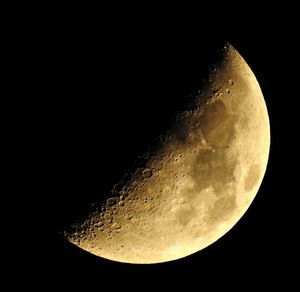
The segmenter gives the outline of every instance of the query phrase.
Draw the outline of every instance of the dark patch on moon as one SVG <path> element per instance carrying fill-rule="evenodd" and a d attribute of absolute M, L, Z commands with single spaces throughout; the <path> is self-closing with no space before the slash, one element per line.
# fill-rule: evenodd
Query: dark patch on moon
<path fill-rule="evenodd" d="M 221 99 L 219 99 L 207 105 L 206 106 L 200 118 L 200 125 L 204 136 L 206 136 L 210 133 L 217 128 L 224 119 L 226 117 L 227 113 L 226 107 L 224 103 Z"/>
<path fill-rule="evenodd" d="M 236 197 L 232 194 L 233 195 L 224 196 L 220 198 L 214 203 L 213 207 L 209 212 L 209 216 L 208 223 L 209 225 L 229 220 L 234 211 L 236 207 Z"/>
<path fill-rule="evenodd" d="M 204 111 L 200 118 L 200 127 L 204 138 L 207 142 L 213 146 L 218 147 L 228 147 L 235 136 L 235 130 L 234 126 L 236 122 L 236 116 L 229 113 L 227 108 L 223 100 L 218 99 L 213 102 L 207 105 L 204 109 Z"/>
<path fill-rule="evenodd" d="M 185 206 L 179 207 L 181 208 L 177 211 L 177 215 L 176 218 L 178 221 L 180 225 L 185 226 L 195 217 L 197 217 L 197 215 L 195 210 L 190 204 L 189 206 Z"/>
<path fill-rule="evenodd" d="M 245 179 L 244 186 L 245 191 L 251 191 L 257 184 L 260 177 L 260 166 L 257 164 L 253 164 L 255 165 L 252 165 L 248 172 L 248 173 Z"/>
<path fill-rule="evenodd" d="M 237 118 L 235 115 L 230 114 L 223 100 L 218 99 L 207 105 L 203 113 L 200 118 L 200 126 L 204 137 L 210 145 L 212 149 L 199 149 L 196 158 L 196 160 L 191 170 L 190 175 L 194 181 L 194 185 L 188 193 L 192 196 L 211 186 L 218 197 L 222 193 L 227 189 L 227 185 L 235 180 L 234 173 L 237 162 L 234 157 L 227 157 L 227 150 L 228 148 L 234 140 L 236 135 L 235 125 Z"/>
<path fill-rule="evenodd" d="M 234 180 L 234 172 L 236 165 L 236 159 L 228 159 L 226 156 L 226 150 L 221 148 L 214 150 L 200 150 L 196 158 L 196 160 L 192 169 L 191 176 L 195 184 L 192 189 L 191 193 L 198 193 L 207 188 L 211 186 L 218 196 L 222 192 L 226 189 L 226 184 L 227 184 Z"/>

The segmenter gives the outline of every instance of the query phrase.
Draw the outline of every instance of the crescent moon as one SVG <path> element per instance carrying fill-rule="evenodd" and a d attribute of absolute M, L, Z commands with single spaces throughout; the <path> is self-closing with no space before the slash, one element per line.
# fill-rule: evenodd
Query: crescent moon
<path fill-rule="evenodd" d="M 83 249 L 97 256 L 120 262 L 144 264 L 157 263 L 175 260 L 192 254 L 212 244 L 230 230 L 244 214 L 257 194 L 265 172 L 268 160 L 270 143 L 270 129 L 267 109 L 262 92 L 253 72 L 242 57 L 230 44 L 226 44 L 223 49 L 222 60 L 211 72 L 208 80 L 204 85 L 202 91 L 194 97 L 191 108 L 179 114 L 171 128 L 159 141 L 154 149 L 143 157 L 144 164 L 139 167 L 116 187 L 112 189 L 112 193 L 105 202 L 97 203 L 95 209 L 86 218 L 75 223 L 64 235 L 68 240 Z"/>

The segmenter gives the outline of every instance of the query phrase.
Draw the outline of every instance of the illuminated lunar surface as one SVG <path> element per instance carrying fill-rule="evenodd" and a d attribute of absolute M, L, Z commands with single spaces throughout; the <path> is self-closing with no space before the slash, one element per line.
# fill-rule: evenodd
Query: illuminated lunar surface
<path fill-rule="evenodd" d="M 224 48 L 222 61 L 211 73 L 201 92 L 193 99 L 193 109 L 180 113 L 170 130 L 159 141 L 151 153 L 144 156 L 145 165 L 139 168 L 122 182 L 106 201 L 97 203 L 95 209 L 87 218 L 77 222 L 72 228 L 64 233 L 67 239 L 81 248 L 95 255 L 108 259 L 121 262 L 147 264 L 175 260 L 192 254 L 208 246 L 220 238 L 233 227 L 246 211 L 257 193 L 265 172 L 268 159 L 270 140 L 269 120 L 266 105 L 259 85 L 253 73 L 245 61 L 229 43 Z"/>

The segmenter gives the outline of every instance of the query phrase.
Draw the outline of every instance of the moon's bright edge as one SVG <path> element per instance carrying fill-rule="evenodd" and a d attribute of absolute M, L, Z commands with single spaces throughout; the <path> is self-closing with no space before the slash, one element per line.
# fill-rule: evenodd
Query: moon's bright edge
<path fill-rule="evenodd" d="M 206 84 L 193 101 L 194 109 L 185 111 L 178 115 L 174 125 L 159 142 L 153 152 L 144 156 L 145 165 L 141 166 L 117 187 L 112 188 L 111 196 L 104 202 L 97 203 L 94 211 L 86 218 L 75 223 L 70 230 L 64 233 L 70 242 L 95 255 L 108 259 L 121 262 L 146 264 L 170 261 L 190 255 L 208 246 L 220 238 L 233 227 L 246 211 L 257 193 L 262 181 L 267 165 L 270 143 L 270 131 L 268 113 L 261 89 L 251 69 L 240 55 L 231 45 L 227 44 L 224 48 L 223 61 L 212 71 Z"/>

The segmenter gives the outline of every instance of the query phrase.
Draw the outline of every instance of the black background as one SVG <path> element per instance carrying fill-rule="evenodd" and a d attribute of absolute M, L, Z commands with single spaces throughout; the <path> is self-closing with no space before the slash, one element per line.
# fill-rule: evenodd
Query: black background
<path fill-rule="evenodd" d="M 194 283 L 223 286 L 242 281 L 246 284 L 270 283 L 282 279 L 291 256 L 288 252 L 291 239 L 287 222 L 288 215 L 286 197 L 292 192 L 282 181 L 289 171 L 289 151 L 282 152 L 287 146 L 285 123 L 289 121 L 288 106 L 288 93 L 282 85 L 287 79 L 284 67 L 289 58 L 291 43 L 295 36 L 290 37 L 276 26 L 265 23 L 249 29 L 223 22 L 219 28 L 196 22 L 186 28 L 177 17 L 175 22 L 157 23 L 157 19 L 141 17 L 137 19 L 113 19 L 109 22 L 87 17 L 82 20 L 78 16 L 66 21 L 53 19 L 37 30 L 36 26 L 29 43 L 32 64 L 34 89 L 32 94 L 35 98 L 29 101 L 34 114 L 30 116 L 33 142 L 31 148 L 36 158 L 34 184 L 32 194 L 33 220 L 28 222 L 28 232 L 34 240 L 28 259 L 15 265 L 21 270 L 26 270 L 29 265 L 34 267 L 30 280 L 40 279 L 44 285 L 67 287 L 91 285 L 102 291 L 107 286 L 126 289 L 138 288 L 141 280 L 144 288 L 156 284 L 161 280 L 173 285 Z M 89 202 L 105 193 L 117 182 L 139 154 L 143 153 L 156 137 L 167 129 L 175 113 L 183 108 L 186 98 L 200 88 L 202 79 L 207 77 L 208 67 L 215 59 L 216 53 L 224 41 L 229 41 L 247 61 L 260 83 L 268 108 L 271 127 L 271 144 L 269 164 L 261 187 L 254 201 L 245 215 L 228 233 L 215 243 L 200 252 L 176 261 L 153 265 L 136 265 L 117 263 L 96 257 L 76 247 L 63 239 L 58 233 L 63 226 L 84 213 Z"/>

